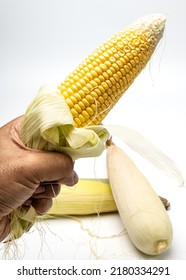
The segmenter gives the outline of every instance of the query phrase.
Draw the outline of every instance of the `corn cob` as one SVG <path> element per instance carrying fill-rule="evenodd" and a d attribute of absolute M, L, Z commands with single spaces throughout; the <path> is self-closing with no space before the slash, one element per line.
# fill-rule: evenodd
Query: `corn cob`
<path fill-rule="evenodd" d="M 71 73 L 61 84 L 59 88 L 67 103 L 71 111 L 76 127 L 82 127 L 87 125 L 100 124 L 104 118 L 141 71 L 145 66 L 149 60 L 163 34 L 165 21 L 165 17 L 161 15 L 150 15 L 139 20 L 134 24 L 126 29 L 112 36 L 108 41 L 104 43 L 83 61 L 76 70 Z"/>
<path fill-rule="evenodd" d="M 46 215 L 52 216 L 73 215 L 88 215 L 98 213 L 113 212 L 117 211 L 117 208 L 113 198 L 111 190 L 107 179 L 80 179 L 75 186 L 70 188 L 62 185 L 60 193 L 53 201 L 52 207 Z"/>
<path fill-rule="evenodd" d="M 51 218 L 58 217 L 66 215 L 88 215 L 102 213 L 109 213 L 117 211 L 117 207 L 114 200 L 111 189 L 108 179 L 80 179 L 77 184 L 73 187 L 69 188 L 62 185 L 61 190 L 58 196 L 54 199 L 52 207 L 49 211 L 45 216 L 45 218 Z M 170 205 L 166 198 L 160 197 L 161 200 L 165 208 L 168 209 Z"/>

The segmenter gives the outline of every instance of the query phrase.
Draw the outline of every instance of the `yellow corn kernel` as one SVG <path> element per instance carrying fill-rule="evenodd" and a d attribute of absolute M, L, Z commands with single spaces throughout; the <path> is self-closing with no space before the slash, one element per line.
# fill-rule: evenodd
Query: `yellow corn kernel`
<path fill-rule="evenodd" d="M 63 81 L 59 87 L 65 99 L 73 114 L 75 124 L 76 128 L 81 126 L 99 124 L 122 95 L 127 89 L 145 66 L 149 60 L 163 34 L 165 23 L 165 17 L 161 15 L 151 15 L 138 20 L 136 23 L 122 31 L 112 36 L 108 41 L 104 43 L 90 55 Z M 83 113 L 75 108 L 76 111 L 84 116 L 85 120 L 84 122 L 80 122 L 76 113 L 72 108 L 78 103 L 83 110 Z M 98 111 L 93 112 L 90 110 L 91 104 L 96 104 L 96 108 L 100 106 L 100 102 L 105 105 L 103 111 L 98 113 Z M 108 96 L 110 97 L 108 102 Z"/>

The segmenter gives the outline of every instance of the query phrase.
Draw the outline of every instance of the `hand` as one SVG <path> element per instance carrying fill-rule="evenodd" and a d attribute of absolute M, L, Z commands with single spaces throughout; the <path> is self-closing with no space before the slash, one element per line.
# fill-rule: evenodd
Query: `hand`
<path fill-rule="evenodd" d="M 0 220 L 1 218 L 0 227 L 0 239 L 2 240 L 1 235 L 7 235 L 9 221 L 8 216 L 12 211 L 20 206 L 27 206 L 32 205 L 37 213 L 40 215 L 46 213 L 52 205 L 52 198 L 59 194 L 61 184 L 71 186 L 77 183 L 78 177 L 73 169 L 74 163 L 70 157 L 61 153 L 55 152 L 49 152 L 27 148 L 21 141 L 19 137 L 20 126 L 22 117 L 20 117 L 0 128 Z M 44 184 L 46 182 L 49 184 Z"/>

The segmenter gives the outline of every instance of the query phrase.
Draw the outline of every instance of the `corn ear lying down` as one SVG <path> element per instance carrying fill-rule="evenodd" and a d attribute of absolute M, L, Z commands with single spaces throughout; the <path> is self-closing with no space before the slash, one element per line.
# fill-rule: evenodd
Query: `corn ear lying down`
<path fill-rule="evenodd" d="M 80 179 L 77 184 L 73 187 L 67 187 L 62 185 L 61 188 L 60 194 L 54 199 L 52 207 L 49 211 L 45 216 L 45 218 L 51 218 L 58 217 L 66 215 L 88 215 L 102 213 L 116 212 L 117 208 L 111 192 L 110 186 L 107 179 Z"/>
<path fill-rule="evenodd" d="M 144 17 L 122 31 L 112 36 L 108 41 L 104 43 L 83 61 L 60 85 L 54 86 L 43 86 L 38 93 L 27 109 L 24 118 L 21 128 L 20 137 L 24 144 L 28 147 L 36 149 L 49 150 L 53 150 L 66 153 L 74 159 L 82 157 L 99 156 L 105 148 L 105 143 L 109 136 L 108 130 L 100 124 L 110 110 L 123 94 L 146 65 L 163 35 L 165 24 L 165 17 L 160 14 L 155 14 Z M 31 226 L 32 222 L 29 222 L 29 226 L 25 226 L 24 214 L 20 217 L 21 211 L 18 211 L 18 218 L 13 219 L 17 215 L 15 210 L 12 215 L 12 219 L 11 239 L 19 237 L 13 233 L 19 219 L 23 233 Z M 33 209 L 30 209 L 31 213 L 31 217 L 33 217 Z M 30 215 L 28 210 L 27 216 Z"/>
<path fill-rule="evenodd" d="M 123 150 L 112 143 L 109 139 L 107 142 L 107 164 L 108 176 L 114 198 L 122 221 L 133 244 L 141 251 L 146 254 L 153 255 L 158 255 L 163 253 L 168 250 L 172 243 L 173 231 L 171 222 L 169 217 L 159 198 L 147 180 L 134 163 Z"/>
<path fill-rule="evenodd" d="M 108 179 L 102 179 L 80 179 L 77 184 L 73 187 L 67 187 L 63 185 L 61 186 L 61 190 L 58 196 L 54 199 L 52 207 L 44 217 L 42 215 L 42 219 L 46 217 L 46 219 L 72 215 L 73 216 L 80 215 L 78 216 L 96 214 L 118 212 L 117 208 L 111 189 Z M 160 197 L 160 198 L 166 210 L 170 205 L 166 198 Z"/>

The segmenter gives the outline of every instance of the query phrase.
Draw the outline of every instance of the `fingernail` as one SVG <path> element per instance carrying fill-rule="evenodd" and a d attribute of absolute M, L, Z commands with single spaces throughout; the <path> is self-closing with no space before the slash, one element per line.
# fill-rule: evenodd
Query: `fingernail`
<path fill-rule="evenodd" d="M 45 186 L 41 185 L 35 190 L 34 194 L 39 194 L 45 192 Z"/>
<path fill-rule="evenodd" d="M 31 199 L 27 199 L 23 204 L 23 206 L 30 206 L 32 202 L 32 200 Z"/>
<path fill-rule="evenodd" d="M 79 178 L 76 172 L 74 170 L 73 180 L 75 185 L 78 181 L 79 179 Z"/>

